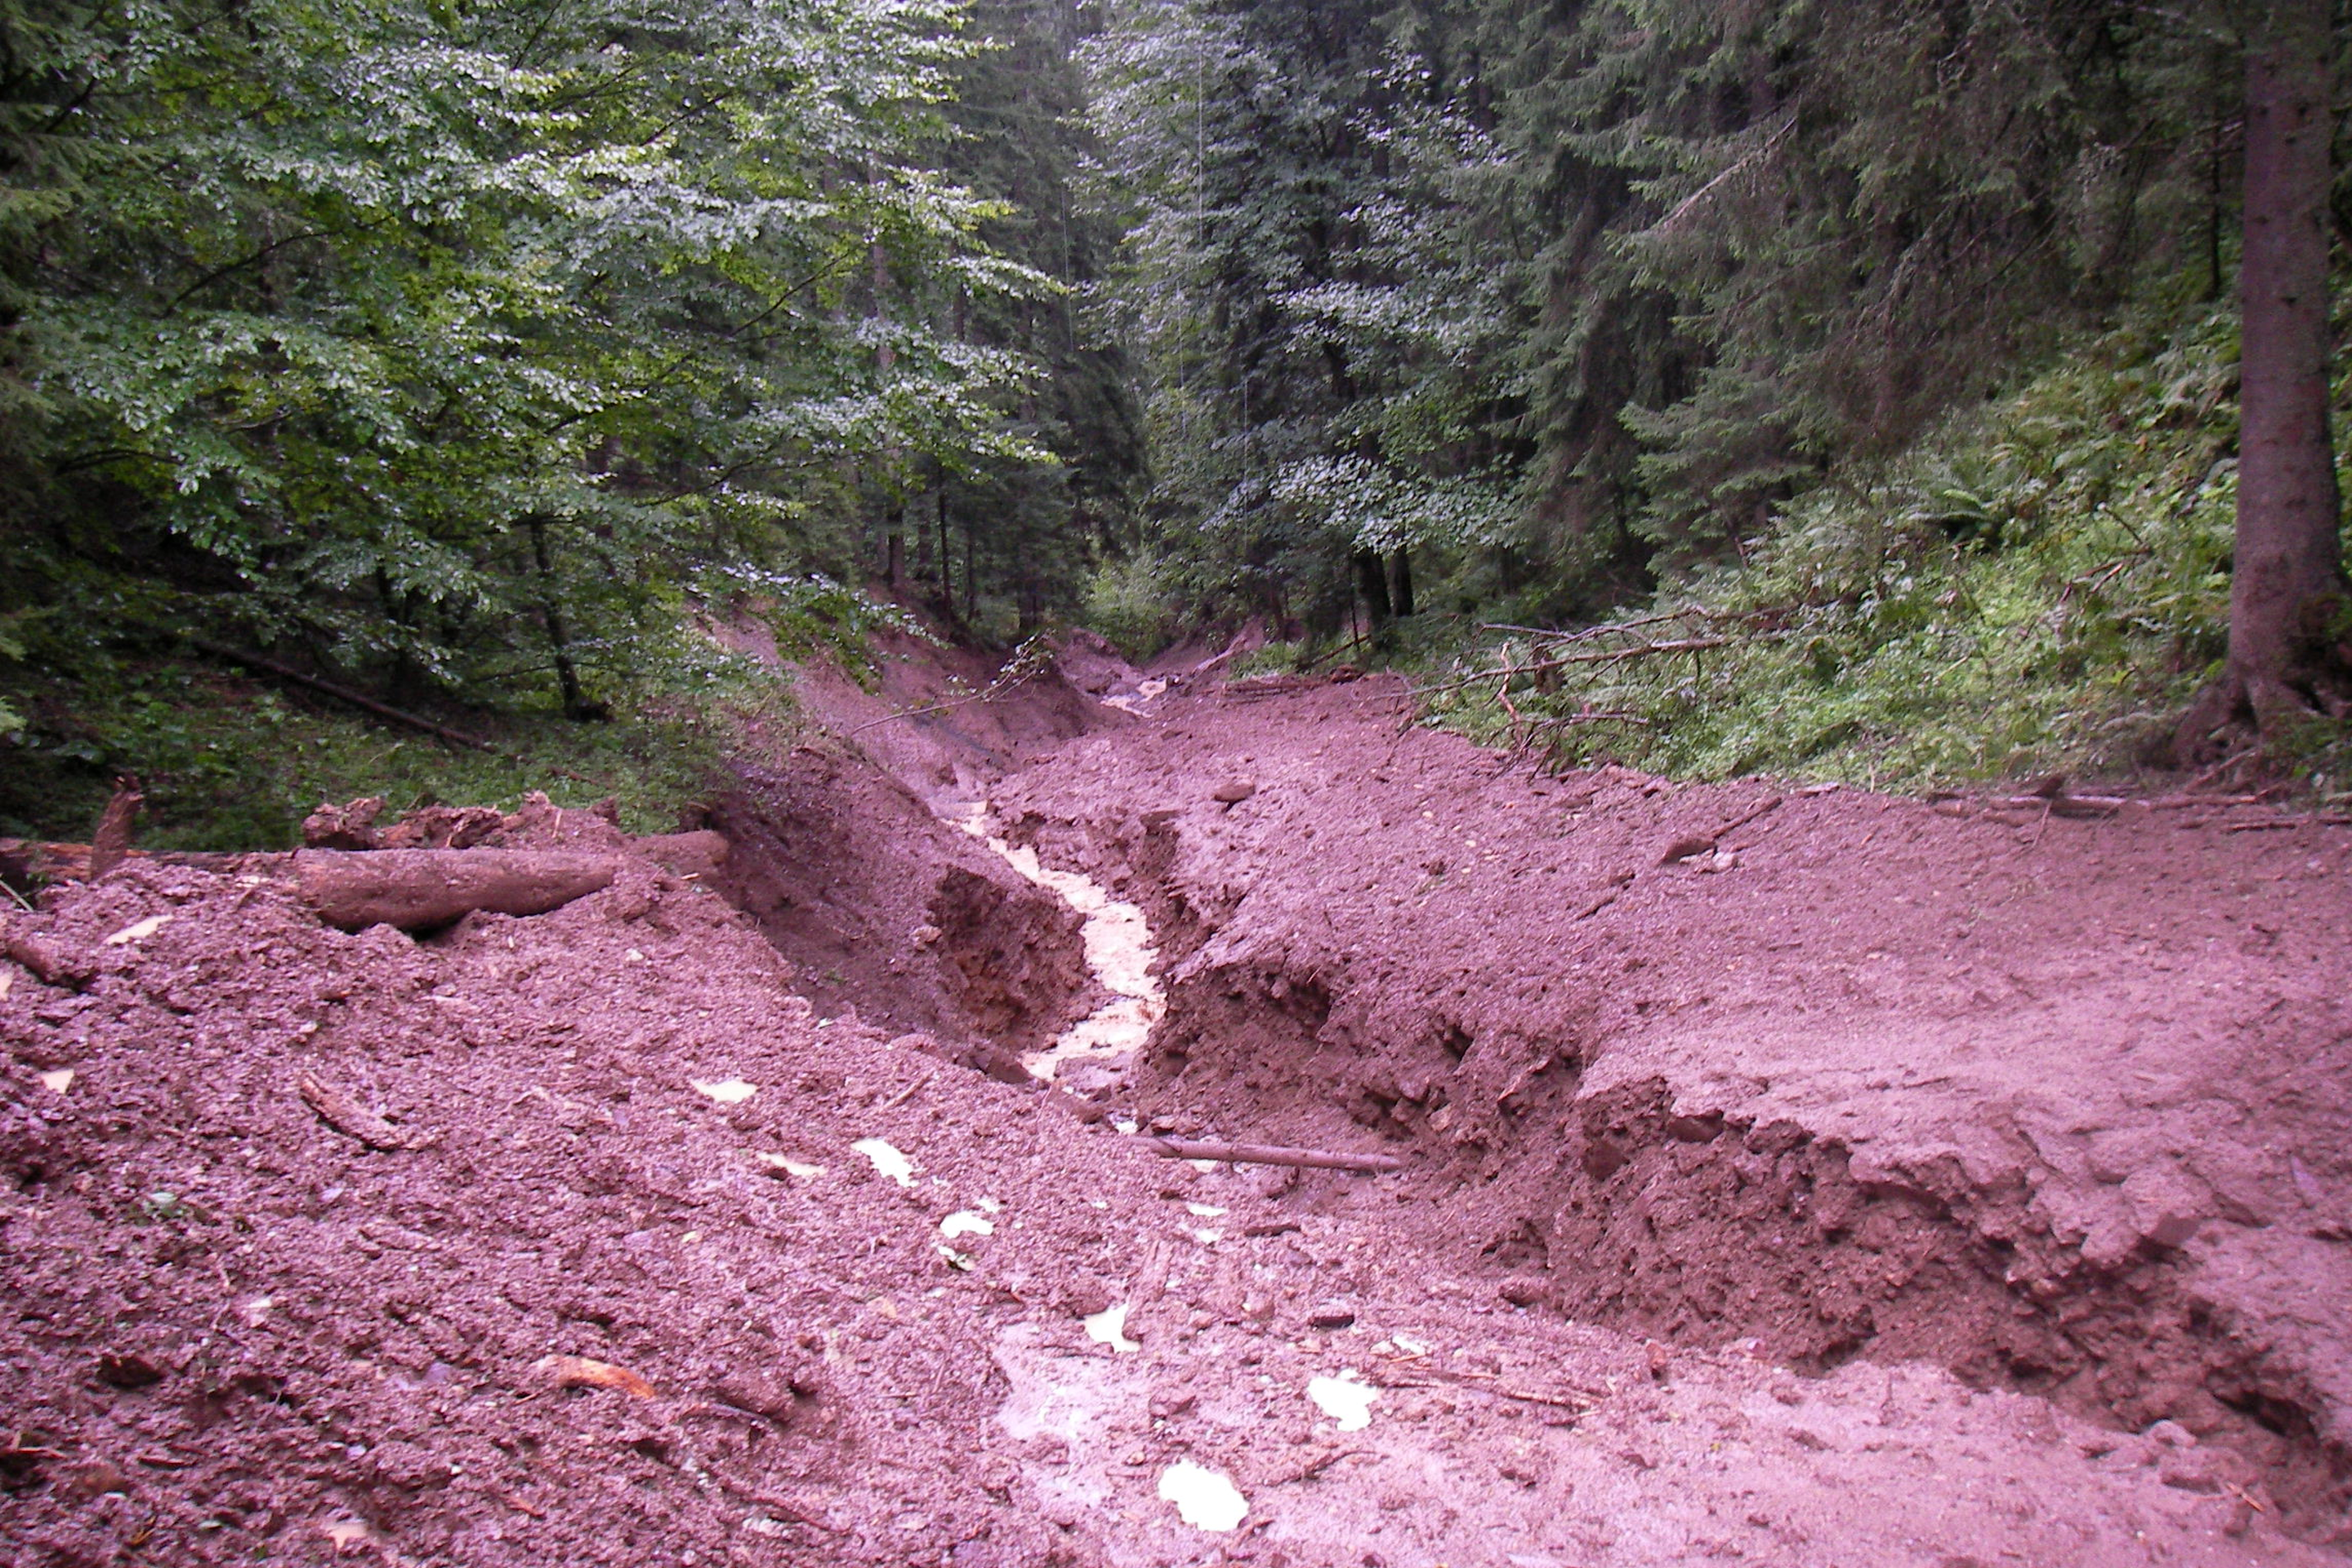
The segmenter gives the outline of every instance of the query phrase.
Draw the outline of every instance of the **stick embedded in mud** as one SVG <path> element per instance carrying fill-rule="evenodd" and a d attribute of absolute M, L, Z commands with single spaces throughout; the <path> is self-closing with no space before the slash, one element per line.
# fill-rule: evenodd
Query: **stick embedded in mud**
<path fill-rule="evenodd" d="M 1395 1156 L 1369 1153 L 1350 1153 L 1152 1136 L 1143 1141 L 1162 1157 L 1383 1173 L 1403 1169 L 1405 1162 Z"/>

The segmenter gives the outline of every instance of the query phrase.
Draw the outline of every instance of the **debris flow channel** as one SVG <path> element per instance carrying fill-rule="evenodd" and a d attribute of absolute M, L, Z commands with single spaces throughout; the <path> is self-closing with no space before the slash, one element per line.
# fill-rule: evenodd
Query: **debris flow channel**
<path fill-rule="evenodd" d="M 1035 1079 L 1087 1094 L 1120 1080 L 1166 1009 L 1165 997 L 1152 969 L 1159 956 L 1149 923 L 1139 906 L 1114 899 L 1089 877 L 1045 866 L 1034 847 L 1015 847 L 1002 837 L 985 802 L 970 804 L 953 821 L 1031 882 L 1055 895 L 1081 916 L 1086 964 L 1112 999 L 1070 1026 L 1044 1049 L 1022 1055 L 1022 1064 Z"/>
<path fill-rule="evenodd" d="M 1400 692 L 1377 679 L 1159 691 L 1098 650 L 1015 700 L 862 732 L 881 752 L 805 743 L 762 752 L 703 829 L 635 839 L 593 812 L 424 810 L 346 848 L 362 868 L 388 851 L 596 858 L 610 878 L 551 910 L 348 930 L 285 856 L 185 867 L 142 859 L 0 920 L 0 1362 L 12 1370 L 0 1451 L 0 1565 L 328 1559 L 489 1568 L 743 1563 L 944 1567 L 1655 1568 L 1697 1561 L 2315 1568 L 2343 1560 L 2352 1215 L 2340 932 L 2352 915 L 2352 837 L 2273 816 L 2010 822 L 1999 807 L 1744 782 L 1690 787 L 1615 768 L 1553 778 L 1400 722 Z M 813 686 L 837 731 L 950 696 L 917 650 L 873 693 Z"/>

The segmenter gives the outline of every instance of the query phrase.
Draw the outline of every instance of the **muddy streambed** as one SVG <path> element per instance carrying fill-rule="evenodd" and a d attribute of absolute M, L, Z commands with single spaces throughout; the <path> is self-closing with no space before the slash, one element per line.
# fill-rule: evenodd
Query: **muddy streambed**
<path fill-rule="evenodd" d="M 1081 918 L 1086 965 L 1110 1000 L 1070 1026 L 1044 1048 L 1021 1055 L 1021 1064 L 1034 1078 L 1087 1096 L 1116 1090 L 1166 1010 L 1165 997 L 1154 971 L 1159 956 L 1148 921 L 1139 906 L 1114 899 L 1087 875 L 1044 866 L 1034 847 L 1012 845 L 1003 838 L 985 802 L 976 802 L 953 814 L 950 820 L 1030 881 L 1047 889 Z"/>

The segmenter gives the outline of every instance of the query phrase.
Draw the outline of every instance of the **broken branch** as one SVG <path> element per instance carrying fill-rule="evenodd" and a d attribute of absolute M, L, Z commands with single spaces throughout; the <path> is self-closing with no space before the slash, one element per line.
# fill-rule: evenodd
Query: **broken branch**
<path fill-rule="evenodd" d="M 1379 1173 L 1403 1170 L 1405 1162 L 1395 1156 L 1367 1153 L 1352 1153 L 1152 1136 L 1143 1142 L 1162 1157 Z"/>
<path fill-rule="evenodd" d="M 389 1152 L 416 1148 L 416 1142 L 381 1117 L 364 1110 L 348 1095 L 306 1072 L 298 1077 L 295 1086 L 299 1094 L 316 1114 L 330 1126 L 373 1149 Z"/>
<path fill-rule="evenodd" d="M 131 853 L 132 831 L 143 800 L 137 778 L 127 775 L 117 779 L 116 790 L 109 801 L 93 834 L 88 865 L 87 879 L 95 883 L 122 863 Z"/>
<path fill-rule="evenodd" d="M 265 657 L 198 637 L 189 637 L 189 644 L 203 652 L 295 683 L 385 719 L 424 731 L 456 745 L 495 753 L 499 749 L 491 742 L 392 707 L 347 688 L 320 679 Z"/>
<path fill-rule="evenodd" d="M 1583 1391 L 1578 1394 L 1556 1394 L 1545 1392 L 1514 1389 L 1470 1373 L 1449 1372 L 1433 1367 L 1420 1369 L 1424 1375 L 1418 1377 L 1394 1377 L 1374 1373 L 1370 1380 L 1385 1388 L 1406 1388 L 1460 1387 L 1515 1401 L 1548 1405 L 1582 1413 L 1603 1396 L 1596 1391 Z"/>

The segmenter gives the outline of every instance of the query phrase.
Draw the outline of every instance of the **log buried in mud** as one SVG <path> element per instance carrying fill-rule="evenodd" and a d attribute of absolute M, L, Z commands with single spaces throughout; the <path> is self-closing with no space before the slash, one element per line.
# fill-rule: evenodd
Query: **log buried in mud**
<path fill-rule="evenodd" d="M 1351 1153 L 1151 1136 L 1143 1141 L 1162 1157 L 1381 1173 L 1402 1171 L 1405 1162 L 1394 1156 L 1368 1153 Z"/>
<path fill-rule="evenodd" d="M 357 852 L 307 850 L 296 855 L 296 869 L 303 899 L 326 922 L 350 931 L 382 923 L 413 931 L 445 925 L 476 910 L 520 916 L 540 914 L 611 885 L 620 864 L 614 857 L 592 854 L 482 849 L 413 849 Z"/>

